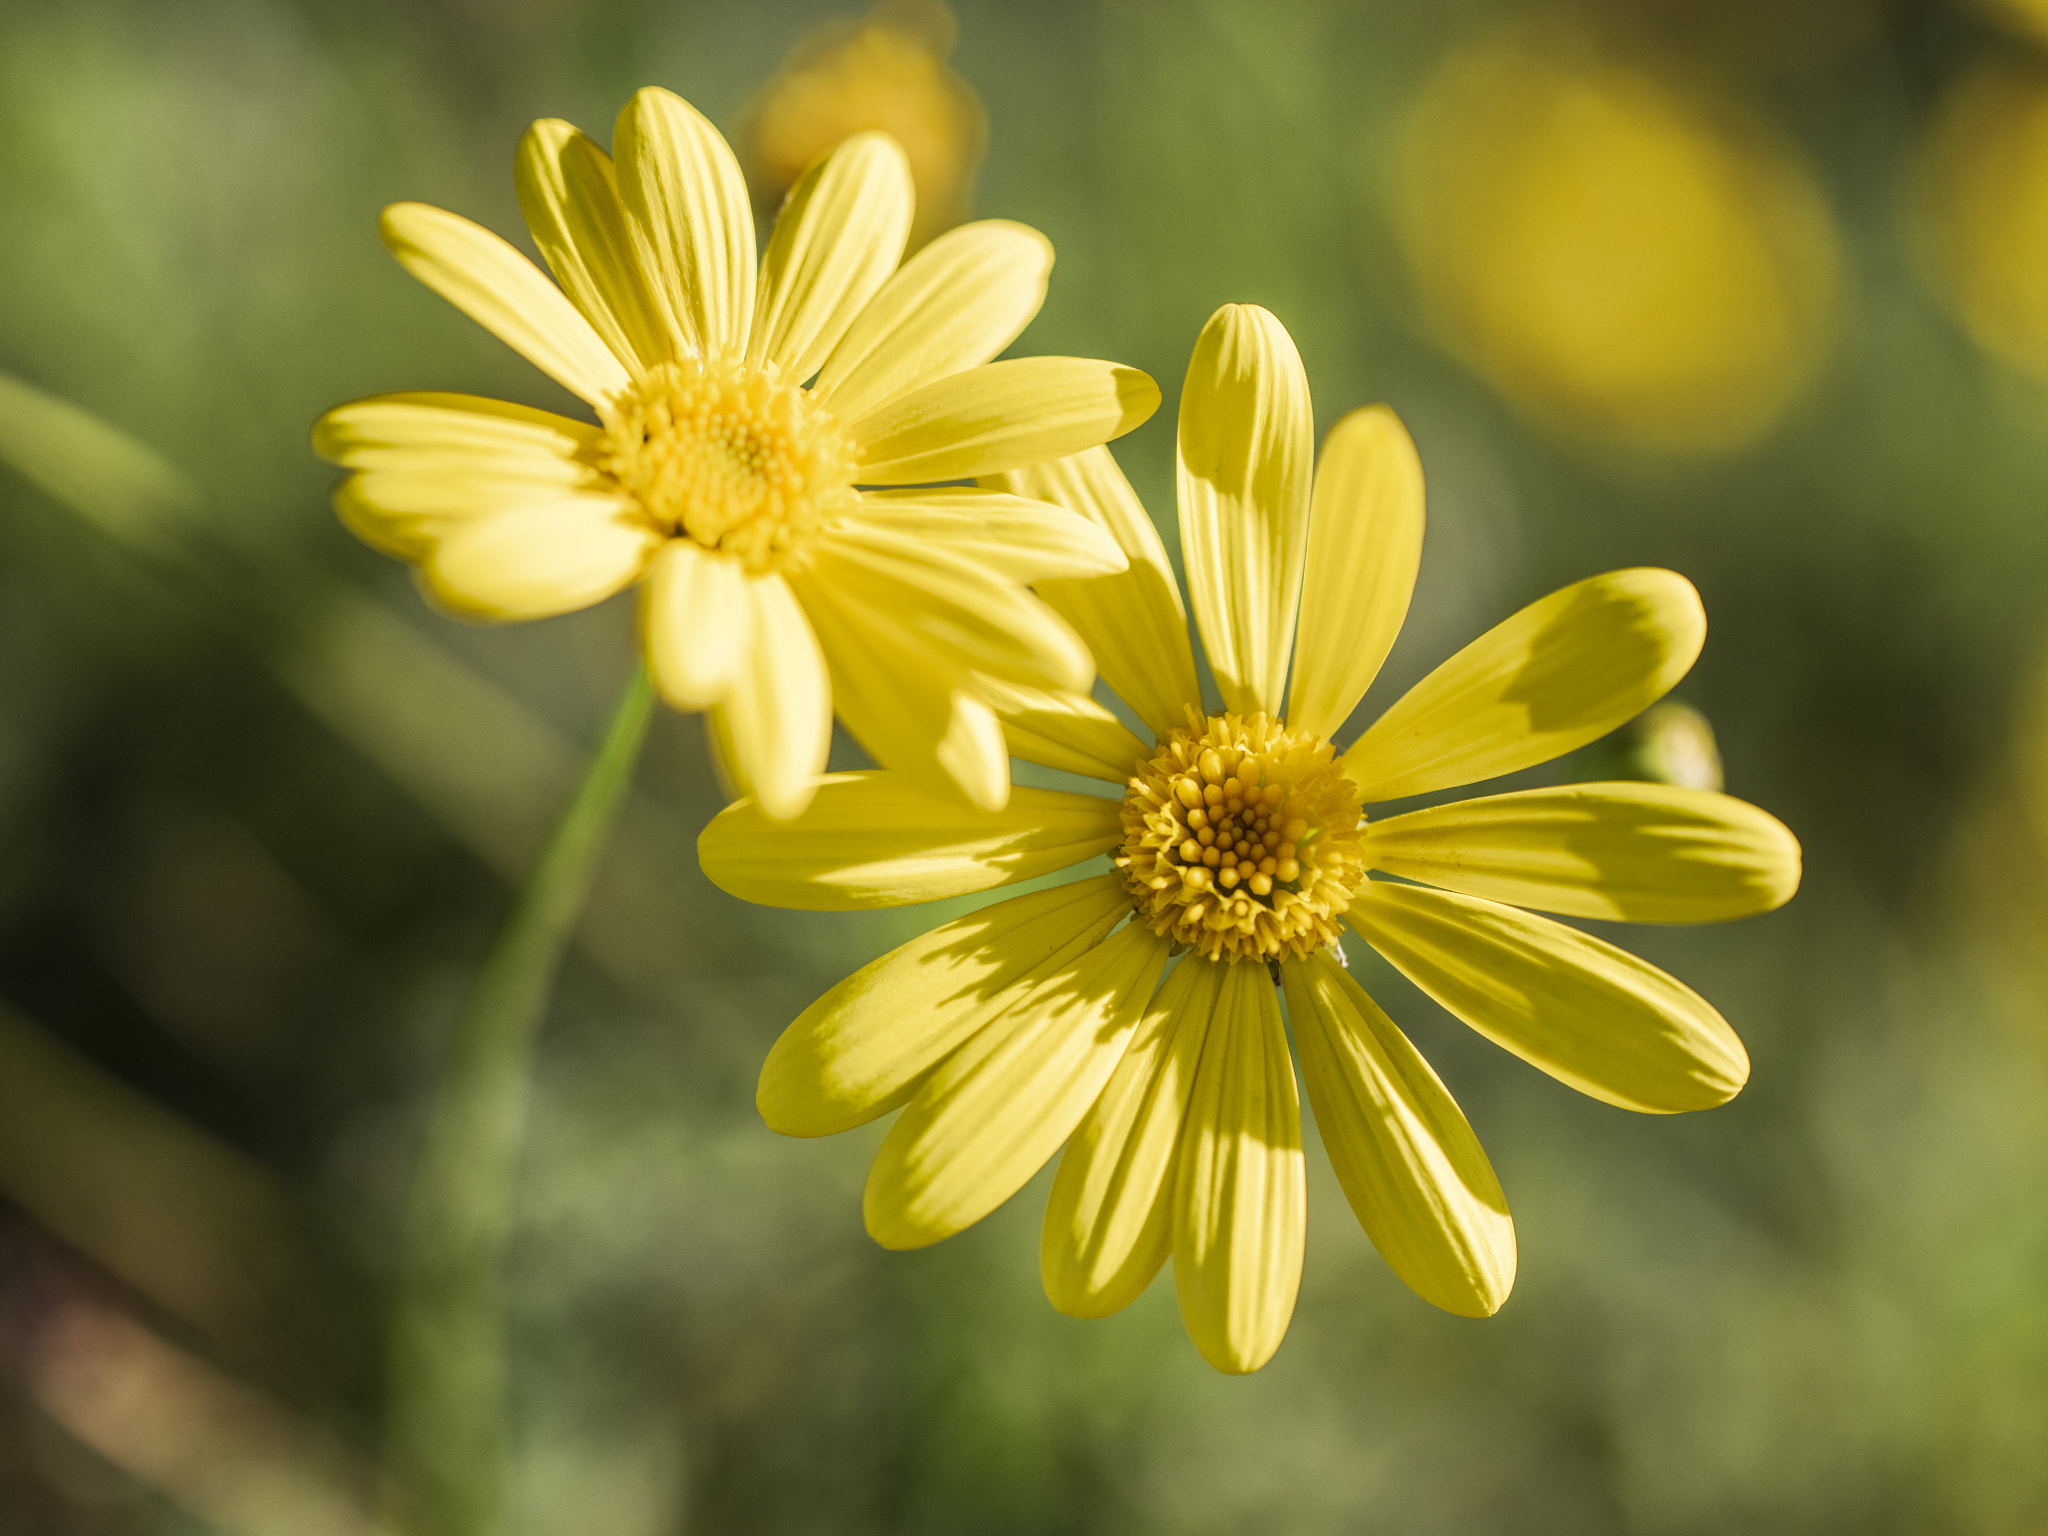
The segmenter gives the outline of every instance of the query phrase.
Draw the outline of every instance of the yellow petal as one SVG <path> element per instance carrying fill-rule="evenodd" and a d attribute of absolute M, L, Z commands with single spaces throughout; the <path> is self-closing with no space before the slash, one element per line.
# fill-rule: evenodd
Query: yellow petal
<path fill-rule="evenodd" d="M 1012 898 L 932 930 L 867 965 L 820 997 L 783 1032 L 763 1064 L 756 1103 L 768 1127 L 787 1136 L 823 1136 L 854 1128 L 900 1106 L 934 1066 L 1032 987 L 1034 975 L 1068 965 L 1099 942 L 1130 909 L 1121 878 L 1114 873 Z"/>
<path fill-rule="evenodd" d="M 712 820 L 698 839 L 700 860 L 706 876 L 729 894 L 761 904 L 810 910 L 847 910 L 900 905 L 985 890 L 1046 874 L 1107 851 L 1120 841 L 1119 802 L 1102 797 L 1016 787 L 1002 812 L 978 812 L 952 796 L 923 792 L 891 772 L 870 771 L 826 776 L 806 812 L 788 822 L 774 822 L 751 800 L 729 807 Z"/>
<path fill-rule="evenodd" d="M 976 681 L 977 692 L 994 710 L 1001 724 L 1010 754 L 1028 761 L 1122 785 L 1151 751 L 1108 710 L 1083 694 L 1039 689 L 982 678 Z"/>
<path fill-rule="evenodd" d="M 1329 739 L 1344 723 L 1378 673 L 1406 617 L 1419 565 L 1424 528 L 1424 487 L 1421 467 L 1412 441 L 1394 413 L 1383 405 L 1352 411 L 1326 437 L 1312 492 L 1308 550 L 1287 707 L 1289 727 Z"/>
<path fill-rule="evenodd" d="M 1306 1086 L 1321 1138 L 1352 1208 L 1382 1257 L 1405 1283 L 1434 1305 L 1464 1316 L 1489 1316 L 1498 1310 L 1512 1287 L 1516 1266 L 1515 1230 L 1496 1176 L 1466 1118 L 1427 1062 L 1341 965 L 1323 953 L 1281 964 Z"/>
<path fill-rule="evenodd" d="M 1174 1197 L 1174 1270 L 1181 1315 L 1193 1342 L 1213 1367 L 1235 1375 L 1255 1371 L 1271 1357 L 1285 1335 L 1298 1293 L 1305 1237 L 1305 1177 L 1296 1082 L 1274 989 L 1264 964 L 1229 963 L 1196 1072 L 1181 1139 Z"/>
<path fill-rule="evenodd" d="M 871 131 L 852 136 L 814 165 L 792 188 L 777 217 L 763 262 L 761 284 L 748 349 L 750 363 L 774 362 L 785 379 L 798 383 L 814 374 L 901 260 L 912 217 L 914 196 L 909 165 L 901 148 L 887 134 Z"/>
<path fill-rule="evenodd" d="M 1060 506 L 972 487 L 926 487 L 864 493 L 858 511 L 847 519 L 849 526 L 871 529 L 934 548 L 975 563 L 1013 582 L 1034 583 L 1051 578 L 1089 578 L 1124 571 L 1127 561 L 1118 546 L 1098 526 Z"/>
<path fill-rule="evenodd" d="M 948 696 L 951 712 L 933 755 L 934 764 L 975 807 L 987 811 L 1000 810 L 1007 803 L 1010 787 L 1006 738 L 992 709 L 979 698 L 961 689 Z"/>
<path fill-rule="evenodd" d="M 771 573 L 746 579 L 745 597 L 752 614 L 746 623 L 752 639 L 733 684 L 718 710 L 724 746 L 730 753 L 738 776 L 769 817 L 785 821 L 806 809 L 828 764 L 833 706 L 827 669 L 819 643 L 800 605 L 781 576 Z"/>
<path fill-rule="evenodd" d="M 1585 745 L 1636 715 L 1670 689 L 1689 670 L 1704 641 L 1705 619 L 1696 590 L 1681 575 L 1655 568 L 1634 568 L 1588 578 L 1529 605 L 1446 661 L 1393 705 L 1345 754 L 1341 764 L 1370 803 L 1472 783 L 1541 763 Z"/>
<path fill-rule="evenodd" d="M 1154 990 L 1171 946 L 1145 926 L 1133 922 L 1045 977 L 1024 997 L 944 1060 L 912 1097 L 878 1152 L 867 1183 L 863 1210 L 869 1234 L 887 1248 L 925 1247 L 978 1221 L 1022 1187 L 1064 1142 L 1114 1070 Z"/>
<path fill-rule="evenodd" d="M 1738 799 L 1709 791 L 1646 783 L 1608 783 L 1533 790 L 1458 802 L 1370 823 L 1364 848 L 1370 868 L 1496 901 L 1587 918 L 1666 923 L 1719 921 L 1770 910 L 1789 900 L 1798 887 L 1802 863 L 1798 841 L 1776 818 Z"/>
<path fill-rule="evenodd" d="M 634 372 L 671 358 L 674 343 L 641 273 L 620 199 L 611 158 L 593 141 L 565 121 L 546 119 L 534 122 L 521 140 L 515 164 L 515 182 L 522 212 L 535 241 L 563 289 L 614 354 Z"/>
<path fill-rule="evenodd" d="M 1488 1038 L 1576 1089 L 1622 1108 L 1669 1114 L 1712 1107 L 1734 1097 L 1748 1077 L 1748 1057 L 1735 1033 L 1710 1005 L 1676 980 L 1624 951 L 1557 922 L 1476 898 L 1373 880 L 1351 905 L 1348 921 L 1372 946 L 1440 1004 Z"/>
<path fill-rule="evenodd" d="M 1186 707 L 1200 704 L 1200 691 L 1179 588 L 1158 532 L 1107 448 L 1096 447 L 1077 455 L 990 478 L 989 483 L 1016 494 L 1064 506 L 1096 523 L 1117 542 L 1130 562 L 1120 576 L 1080 581 L 1043 581 L 1037 587 L 1038 594 L 1077 630 L 1092 650 L 1099 674 L 1159 737 L 1186 724 Z"/>
<path fill-rule="evenodd" d="M 653 677 L 662 699 L 676 710 L 697 711 L 722 701 L 730 691 L 753 644 L 752 609 L 747 593 L 747 577 L 738 560 L 702 548 L 686 538 L 670 538 L 657 550 L 648 567 L 641 609 L 642 637 Z"/>
<path fill-rule="evenodd" d="M 409 272 L 580 397 L 594 405 L 605 404 L 629 382 L 625 368 L 563 293 L 507 242 L 484 228 L 454 214 L 419 203 L 397 203 L 384 210 L 380 230 L 385 243 Z"/>
<path fill-rule="evenodd" d="M 753 217 L 740 168 L 724 140 L 700 113 L 670 92 L 651 87 L 638 91 L 618 116 L 614 132 L 618 187 L 640 269 L 676 336 L 691 350 L 713 357 L 737 357 L 744 354 L 754 299 L 755 253 Z"/>
<path fill-rule="evenodd" d="M 421 394 L 378 397 L 337 407 L 322 416 L 313 433 L 316 452 L 356 471 L 335 493 L 335 507 L 345 525 L 374 547 L 408 560 L 424 560 L 452 523 L 505 512 L 581 508 L 596 519 L 632 513 L 634 507 L 589 461 L 586 450 L 592 430 L 565 418 L 475 397 Z"/>
<path fill-rule="evenodd" d="M 1180 407 L 1177 456 L 1182 549 L 1195 616 L 1227 712 L 1280 714 L 1308 526 L 1313 450 L 1313 421 L 1306 377 L 1293 342 L 1277 319 L 1257 305 L 1227 305 L 1205 325 L 1190 362 Z"/>
<path fill-rule="evenodd" d="M 991 220 L 967 224 L 942 235 L 904 264 L 863 310 L 822 369 L 816 387 L 818 398 L 844 420 L 947 376 L 988 362 L 1015 340 L 1042 304 L 1053 259 L 1052 247 L 1039 232 L 1012 222 Z"/>
<path fill-rule="evenodd" d="M 425 557 L 418 574 L 429 598 L 456 616 L 488 622 L 507 622 L 551 616 L 587 607 L 622 589 L 638 576 L 663 539 L 632 509 L 613 511 L 571 503 L 477 518 L 452 526 Z"/>
<path fill-rule="evenodd" d="M 1184 1114 L 1226 967 L 1189 958 L 1161 986 L 1113 1075 L 1068 1142 L 1049 1199 L 1041 1235 L 1041 1273 L 1047 1296 L 1058 1310 L 1073 1316 L 1102 1317 L 1118 1311 L 1142 1294 L 1172 1250 L 1175 1159 Z"/>
<path fill-rule="evenodd" d="M 1100 360 L 1059 357 L 1026 357 L 988 364 L 943 378 L 910 393 L 893 397 L 845 424 L 855 448 L 858 478 L 866 484 L 899 484 L 962 479 L 1014 469 L 1069 455 L 1121 436 L 1149 418 L 1161 399 L 1156 384 L 1144 373 Z"/>

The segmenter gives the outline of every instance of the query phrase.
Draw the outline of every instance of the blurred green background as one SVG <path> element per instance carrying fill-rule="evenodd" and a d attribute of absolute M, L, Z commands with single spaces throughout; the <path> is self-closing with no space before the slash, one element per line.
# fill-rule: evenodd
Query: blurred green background
<path fill-rule="evenodd" d="M 1435 1313 L 1380 1264 L 1313 1153 L 1307 1279 L 1288 1343 L 1253 1379 L 1212 1374 L 1182 1337 L 1168 1284 L 1103 1323 L 1054 1315 L 1035 1274 L 1043 1178 L 984 1224 L 928 1252 L 884 1254 L 862 1234 L 858 1192 L 878 1130 L 817 1144 L 775 1138 L 752 1111 L 753 1074 L 781 1025 L 846 970 L 928 925 L 922 912 L 817 918 L 741 907 L 696 873 L 690 839 L 720 801 L 696 720 L 663 717 L 549 1027 L 515 1255 L 519 1533 L 2048 1532 L 2048 483 L 2048 6 L 1937 1 L 1043 0 L 936 7 L 630 0 L 20 0 L 0 6 L 0 544 L 0 1528 L 13 1536 L 324 1536 L 371 1531 L 383 1296 L 423 1098 L 460 989 L 631 662 L 630 604 L 497 631 L 444 622 L 334 523 L 306 429 L 324 406 L 376 390 L 455 388 L 572 410 L 556 387 L 400 272 L 374 237 L 381 204 L 416 197 L 519 234 L 510 153 L 530 118 L 562 115 L 600 136 L 636 86 L 678 90 L 743 147 L 769 212 L 784 166 L 880 114 L 910 143 L 937 223 L 972 209 L 1042 227 L 1060 258 L 1026 350 L 1112 357 L 1153 371 L 1170 402 L 1120 453 L 1171 542 L 1172 404 L 1196 329 L 1219 302 L 1262 302 L 1294 332 L 1324 426 L 1355 404 L 1390 401 L 1414 431 L 1430 481 L 1429 533 L 1416 608 L 1367 714 L 1489 624 L 1566 580 L 1628 563 L 1670 564 L 1701 586 L 1713 630 L 1682 696 L 1715 724 L 1731 789 L 1781 815 L 1806 845 L 1806 888 L 1787 911 L 1727 928 L 1624 935 L 1719 1004 L 1750 1045 L 1755 1075 L 1732 1106 L 1685 1120 L 1639 1118 L 1580 1097 L 1470 1036 L 1361 950 L 1353 964 L 1440 1069 L 1486 1143 L 1519 1220 L 1520 1284 L 1492 1321 Z"/>

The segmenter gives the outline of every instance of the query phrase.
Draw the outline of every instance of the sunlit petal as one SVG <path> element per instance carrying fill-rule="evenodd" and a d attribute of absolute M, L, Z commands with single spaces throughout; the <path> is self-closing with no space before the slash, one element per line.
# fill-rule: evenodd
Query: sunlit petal
<path fill-rule="evenodd" d="M 828 762 L 833 712 L 828 671 L 819 643 L 801 607 L 782 578 L 772 573 L 746 578 L 744 594 L 750 613 L 742 623 L 751 637 L 731 687 L 719 708 L 722 735 L 742 780 L 768 816 L 787 820 L 807 807 Z"/>
<path fill-rule="evenodd" d="M 754 643 L 752 607 L 747 592 L 748 579 L 738 560 L 704 549 L 687 539 L 666 540 L 648 566 L 641 610 L 643 640 L 657 690 L 669 706 L 690 712 L 721 702 L 732 688 Z"/>

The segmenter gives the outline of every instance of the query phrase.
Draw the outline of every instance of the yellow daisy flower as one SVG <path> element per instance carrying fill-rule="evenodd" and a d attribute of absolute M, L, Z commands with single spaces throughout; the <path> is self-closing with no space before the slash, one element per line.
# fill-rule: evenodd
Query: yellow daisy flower
<path fill-rule="evenodd" d="M 1514 1230 L 1496 1176 L 1458 1107 L 1422 1057 L 1344 968 L 1338 938 L 1346 925 L 1455 1016 L 1540 1068 L 1605 1102 L 1653 1113 L 1709 1108 L 1738 1092 L 1749 1070 L 1744 1048 L 1719 1013 L 1682 984 L 1609 943 L 1524 909 L 1643 922 L 1715 921 L 1777 907 L 1797 888 L 1798 845 L 1779 822 L 1739 800 L 1705 790 L 1629 782 L 1522 790 L 1374 819 L 1363 808 L 1513 773 L 1598 739 L 1666 693 L 1698 655 L 1705 621 L 1692 585 L 1667 570 L 1629 569 L 1581 581 L 1513 615 L 1419 682 L 1342 753 L 1331 742 L 1375 676 L 1404 619 L 1420 558 L 1422 471 L 1406 432 L 1384 407 L 1354 411 L 1331 431 L 1312 483 L 1310 394 L 1291 338 L 1265 310 L 1233 305 L 1212 318 L 1193 353 L 1179 416 L 1179 510 L 1191 599 L 1224 709 L 1204 712 L 1181 599 L 1156 532 L 1105 449 L 1004 479 L 1011 488 L 1074 506 L 1115 537 L 1130 557 L 1126 573 L 1040 588 L 1092 643 L 1103 677 L 1155 736 L 1149 746 L 1092 700 L 1017 692 L 1003 710 L 1017 756 L 1122 785 L 1122 798 L 1021 787 L 999 815 L 947 807 L 890 772 L 835 775 L 803 818 L 776 827 L 749 801 L 723 811 L 699 839 L 703 868 L 725 890 L 757 902 L 819 910 L 883 906 L 989 890 L 1110 853 L 1115 869 L 985 907 L 879 958 L 811 1005 L 769 1053 L 757 1099 L 769 1126 L 790 1135 L 828 1135 L 902 1107 L 867 1181 L 867 1229 L 886 1247 L 917 1248 L 961 1230 L 1006 1200 L 1065 1143 L 1042 1234 L 1042 1274 L 1052 1303 L 1075 1316 L 1105 1316 L 1138 1296 L 1170 1255 L 1186 1327 L 1206 1359 L 1227 1372 L 1256 1370 L 1284 1336 L 1299 1284 L 1306 1218 L 1301 1123 L 1277 979 L 1323 1141 L 1357 1216 L 1394 1271 L 1427 1300 L 1459 1314 L 1490 1315 L 1515 1274 Z"/>
<path fill-rule="evenodd" d="M 525 218 L 560 287 L 496 235 L 450 212 L 406 202 L 385 210 L 382 235 L 407 269 L 591 405 L 595 423 L 474 396 L 428 393 L 381 396 L 332 409 L 315 430 L 317 451 L 354 472 L 336 494 L 341 517 L 366 542 L 416 564 L 424 590 L 447 611 L 477 620 L 528 620 L 582 608 L 641 581 L 644 649 L 661 696 L 676 709 L 709 709 L 724 761 L 771 815 L 790 816 L 807 804 L 825 764 L 834 709 L 878 762 L 991 810 L 1004 806 L 1010 785 L 1001 729 L 985 695 L 1004 686 L 1087 689 L 1094 672 L 1084 643 L 1024 582 L 1120 571 L 1122 552 L 1082 517 L 994 488 L 932 485 L 1053 461 L 1123 434 L 1155 410 L 1159 391 L 1145 374 L 1102 361 L 1044 356 L 994 362 L 1041 306 L 1053 252 L 1038 231 L 993 219 L 956 228 L 899 266 L 914 211 L 910 172 L 900 147 L 880 132 L 856 135 L 811 168 L 786 199 L 756 273 L 754 226 L 739 165 L 713 126 L 674 94 L 646 88 L 619 115 L 612 158 L 566 122 L 537 121 L 519 145 L 516 182 Z"/>

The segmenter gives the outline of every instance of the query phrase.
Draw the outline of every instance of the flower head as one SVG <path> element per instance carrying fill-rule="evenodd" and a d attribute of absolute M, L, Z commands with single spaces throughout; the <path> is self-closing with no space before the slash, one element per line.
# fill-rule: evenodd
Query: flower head
<path fill-rule="evenodd" d="M 935 485 L 1054 460 L 1122 434 L 1155 409 L 1158 390 L 1144 374 L 1099 361 L 1043 357 L 991 362 L 1031 320 L 1043 298 L 1052 251 L 1036 231 L 1000 220 L 960 226 L 899 266 L 914 208 L 902 149 L 882 133 L 859 134 L 816 163 L 789 193 L 756 271 L 754 225 L 737 163 L 715 129 L 678 97 L 648 88 L 620 113 L 611 157 L 566 122 L 540 121 L 522 139 L 516 166 L 521 206 L 556 284 L 495 235 L 453 214 L 415 203 L 385 210 L 383 236 L 407 268 L 590 405 L 595 422 L 461 394 L 379 396 L 328 411 L 314 432 L 318 451 L 354 472 L 336 494 L 341 517 L 367 542 L 416 564 L 425 591 L 450 612 L 481 620 L 526 620 L 582 608 L 640 581 L 643 641 L 659 691 L 677 709 L 710 709 L 724 762 L 770 814 L 787 817 L 808 802 L 825 763 L 834 708 L 875 759 L 922 783 L 998 809 L 1009 794 L 1007 753 L 989 698 L 1002 688 L 1086 689 L 1093 665 L 1076 632 L 1023 584 L 1117 571 L 1126 561 L 1112 539 L 1075 513 L 996 489 Z"/>
<path fill-rule="evenodd" d="M 943 926 L 872 963 L 805 1010 L 768 1056 L 758 1102 L 770 1126 L 796 1136 L 835 1133 L 901 1107 L 867 1182 L 866 1223 L 884 1245 L 915 1248 L 957 1232 L 1000 1205 L 1065 1144 L 1045 1219 L 1040 1263 L 1048 1295 L 1064 1312 L 1099 1317 L 1134 1300 L 1171 1256 L 1183 1317 L 1204 1357 L 1229 1372 L 1257 1369 L 1285 1335 L 1300 1278 L 1306 1212 L 1299 1101 L 1281 996 L 1324 1143 L 1356 1213 L 1387 1262 L 1424 1298 L 1459 1314 L 1490 1315 L 1509 1294 L 1517 1252 L 1505 1198 L 1476 1136 L 1432 1069 L 1345 969 L 1335 939 L 1346 926 L 1456 1016 L 1550 1074 L 1608 1103 L 1656 1113 L 1708 1108 L 1739 1091 L 1749 1068 L 1740 1040 L 1703 998 L 1621 949 L 1531 911 L 1648 922 L 1716 921 L 1777 907 L 1797 888 L 1797 843 L 1766 813 L 1713 791 L 1632 782 L 1521 790 L 1376 819 L 1366 808 L 1518 771 L 1587 745 L 1657 701 L 1693 663 L 1705 634 L 1697 593 L 1668 570 L 1624 570 L 1582 581 L 1517 612 L 1422 680 L 1343 751 L 1333 742 L 1392 648 L 1420 565 L 1422 471 L 1399 421 L 1377 406 L 1341 419 L 1311 472 L 1309 395 L 1292 341 L 1269 313 L 1234 305 L 1213 318 L 1196 347 L 1180 409 L 1179 512 L 1190 594 L 1223 709 L 1203 708 L 1182 604 L 1158 537 L 1106 450 L 1004 478 L 1007 487 L 1075 507 L 1119 541 L 1126 571 L 1039 589 L 1092 643 L 1104 678 L 1155 737 L 1149 746 L 1090 698 L 1016 689 L 998 706 L 1016 755 L 1119 785 L 1121 797 L 1021 788 L 1001 814 L 949 810 L 891 773 L 838 775 L 797 822 L 775 827 L 745 801 L 720 814 L 699 839 L 704 868 L 724 889 L 756 901 L 814 909 L 883 906 L 991 889 L 1111 854 L 1112 870 L 1009 899 Z"/>

